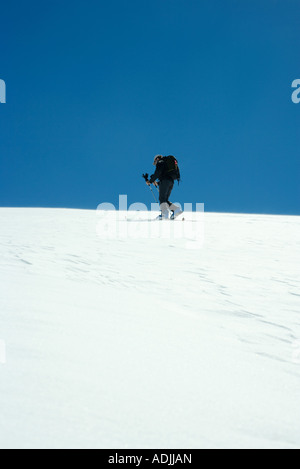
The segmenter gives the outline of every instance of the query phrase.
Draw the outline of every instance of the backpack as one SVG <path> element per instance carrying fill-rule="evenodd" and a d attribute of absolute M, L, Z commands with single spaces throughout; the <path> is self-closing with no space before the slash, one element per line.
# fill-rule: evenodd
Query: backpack
<path fill-rule="evenodd" d="M 163 159 L 165 163 L 165 173 L 166 177 L 167 175 L 171 177 L 174 180 L 178 180 L 179 183 L 180 179 L 180 172 L 177 159 L 172 155 L 167 155 L 169 156 L 164 156 Z"/>

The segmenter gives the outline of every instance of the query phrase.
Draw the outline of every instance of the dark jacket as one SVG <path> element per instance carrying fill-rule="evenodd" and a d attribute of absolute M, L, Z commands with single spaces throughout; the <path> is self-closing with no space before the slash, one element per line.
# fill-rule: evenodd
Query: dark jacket
<path fill-rule="evenodd" d="M 152 183 L 158 179 L 161 181 L 165 179 L 173 181 L 176 177 L 175 171 L 169 172 L 167 170 L 166 164 L 164 160 L 162 159 L 157 163 L 155 172 L 150 178 L 150 183 Z"/>

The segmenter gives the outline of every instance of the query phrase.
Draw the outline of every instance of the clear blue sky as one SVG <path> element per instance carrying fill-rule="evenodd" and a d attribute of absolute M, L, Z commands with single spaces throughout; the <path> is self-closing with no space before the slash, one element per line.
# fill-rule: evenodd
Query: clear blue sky
<path fill-rule="evenodd" d="M 300 214 L 299 167 L 300 129 L 300 104 L 294 104 L 291 99 L 293 80 L 300 78 L 300 0 L 189 0 L 31 1 L 1 2 L 0 59 L 0 78 L 5 80 L 7 88 L 7 104 L 0 104 L 0 206 L 29 206 L 95 208 L 102 202 L 117 202 L 119 194 L 128 194 L 129 202 L 152 202 L 151 194 L 141 178 L 142 172 L 151 172 L 153 156 L 158 153 L 177 155 L 182 173 L 182 183 L 175 190 L 173 199 L 183 202 L 204 202 L 207 211 Z"/>

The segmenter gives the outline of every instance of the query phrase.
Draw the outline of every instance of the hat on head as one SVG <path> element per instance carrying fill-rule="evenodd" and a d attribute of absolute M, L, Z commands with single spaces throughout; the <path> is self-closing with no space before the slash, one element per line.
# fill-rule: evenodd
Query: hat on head
<path fill-rule="evenodd" d="M 159 160 L 162 159 L 162 155 L 156 155 L 153 162 L 153 165 L 156 165 Z"/>

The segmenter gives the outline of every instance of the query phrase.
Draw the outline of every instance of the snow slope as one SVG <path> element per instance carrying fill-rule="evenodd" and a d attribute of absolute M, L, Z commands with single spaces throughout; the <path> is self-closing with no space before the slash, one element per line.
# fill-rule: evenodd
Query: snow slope
<path fill-rule="evenodd" d="M 6 350 L 6 364 L 0 364 L 0 448 L 13 448 L 295 448 L 300 447 L 300 272 L 299 217 L 227 214 L 205 214 L 205 241 L 202 249 L 189 249 L 185 238 L 170 239 L 157 236 L 152 238 L 106 239 L 100 237 L 98 214 L 92 211 L 45 209 L 4 209 L 0 210 L 0 339 Z M 134 222 L 135 230 L 139 231 L 139 224 Z"/>

